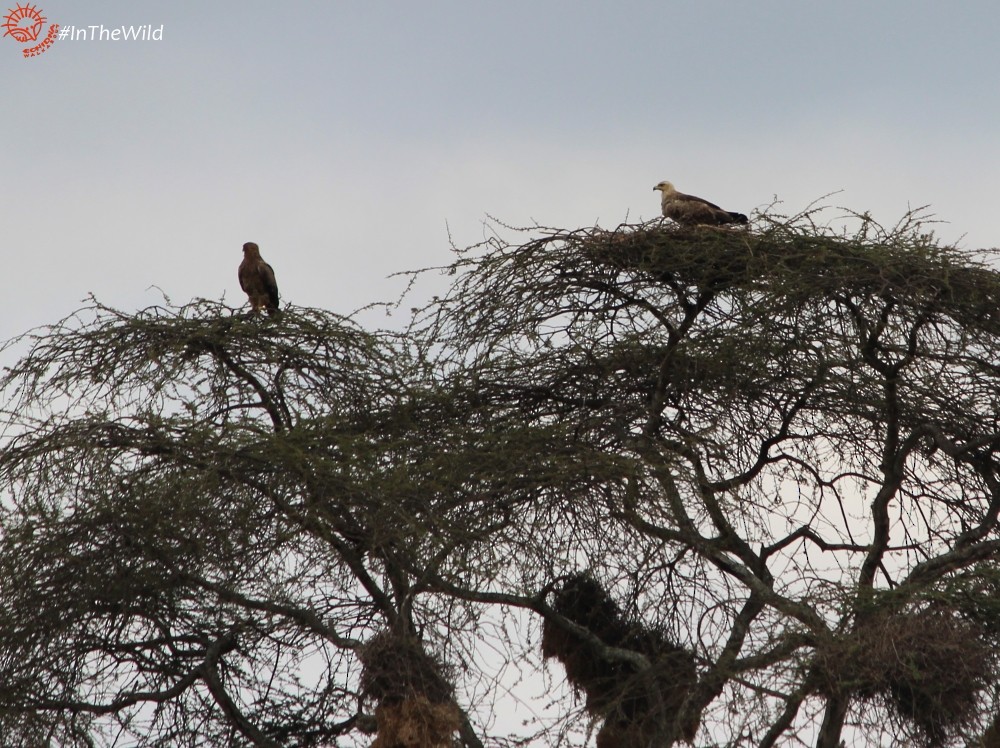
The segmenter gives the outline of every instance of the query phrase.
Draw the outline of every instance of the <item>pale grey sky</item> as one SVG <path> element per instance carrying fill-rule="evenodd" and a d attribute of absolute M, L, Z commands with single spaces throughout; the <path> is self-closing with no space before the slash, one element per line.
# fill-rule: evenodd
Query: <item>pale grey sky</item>
<path fill-rule="evenodd" d="M 745 213 L 779 198 L 791 212 L 828 193 L 843 190 L 830 200 L 893 224 L 909 206 L 931 205 L 941 235 L 968 248 L 1000 246 L 997 214 L 1000 104 L 1000 6 L 993 0 L 948 3 L 913 0 L 614 2 L 429 0 L 223 3 L 32 0 L 51 22 L 67 27 L 163 25 L 162 41 L 58 41 L 41 56 L 24 60 L 14 39 L 0 38 L 4 157 L 0 191 L 5 290 L 0 339 L 57 319 L 80 305 L 86 293 L 130 311 L 158 301 L 157 285 L 177 303 L 201 296 L 243 304 L 235 274 L 244 241 L 256 241 L 276 271 L 284 301 L 342 312 L 395 296 L 403 283 L 384 279 L 391 272 L 448 262 L 448 229 L 461 246 L 481 240 L 486 213 L 518 226 L 533 221 L 566 228 L 652 218 L 659 212 L 653 185 L 661 179 Z"/>

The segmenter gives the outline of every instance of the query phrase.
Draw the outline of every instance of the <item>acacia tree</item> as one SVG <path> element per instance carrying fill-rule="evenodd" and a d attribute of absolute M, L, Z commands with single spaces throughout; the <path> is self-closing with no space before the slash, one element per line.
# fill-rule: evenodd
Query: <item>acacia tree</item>
<path fill-rule="evenodd" d="M 378 735 L 383 743 L 457 732 L 469 747 L 482 742 L 454 695 L 454 678 L 438 654 L 474 640 L 474 612 L 433 594 L 427 580 L 443 563 L 458 564 L 515 517 L 514 507 L 550 480 L 571 491 L 578 466 L 533 470 L 530 484 L 508 474 L 509 466 L 545 453 L 559 440 L 550 430 L 526 428 L 519 434 L 465 423 L 461 400 L 433 384 L 413 345 L 393 335 L 367 333 L 336 314 L 289 308 L 277 319 L 246 318 L 214 302 L 197 302 L 181 308 L 155 307 L 130 316 L 98 305 L 25 339 L 30 351 L 6 373 L 6 435 L 0 465 L 4 488 L 0 552 L 0 745 L 92 744 L 313 746 Z"/>
<path fill-rule="evenodd" d="M 997 396 L 1000 275 L 931 237 L 915 219 L 885 231 L 863 216 L 856 234 L 836 234 L 802 216 L 792 222 L 764 216 L 750 232 L 651 224 L 567 232 L 536 229 L 524 243 L 494 240 L 459 255 L 450 292 L 418 313 L 406 335 L 371 333 L 325 311 L 292 308 L 273 320 L 246 319 L 211 301 L 125 314 L 98 306 L 28 338 L 29 350 L 6 374 L 0 541 L 0 741 L 6 744 L 140 744 L 308 746 L 371 742 L 381 746 L 480 745 L 516 741 L 510 726 L 489 721 L 512 691 L 487 677 L 485 648 L 522 672 L 564 676 L 585 698 L 559 702 L 557 721 L 540 723 L 532 739 L 558 745 L 572 725 L 594 725 L 598 746 L 838 744 L 843 740 L 938 745 L 995 740 L 1000 572 Z M 494 626 L 510 610 L 527 628 Z"/>

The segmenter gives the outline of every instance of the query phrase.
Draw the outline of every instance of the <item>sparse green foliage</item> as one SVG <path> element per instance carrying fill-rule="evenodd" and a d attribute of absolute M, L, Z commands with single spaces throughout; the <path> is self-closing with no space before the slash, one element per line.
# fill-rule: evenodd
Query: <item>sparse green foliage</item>
<path fill-rule="evenodd" d="M 405 744 L 507 745 L 529 733 L 489 718 L 517 696 L 496 675 L 540 683 L 544 628 L 550 656 L 601 681 L 574 680 L 589 702 L 559 701 L 556 717 L 530 727 L 530 738 L 555 746 L 596 719 L 601 748 L 690 739 L 700 745 L 888 743 L 960 745 L 982 736 L 998 713 L 1000 449 L 1000 273 L 934 238 L 915 215 L 888 231 L 862 215 L 850 234 L 819 226 L 811 213 L 793 220 L 761 215 L 751 231 L 648 224 L 564 232 L 535 227 L 522 244 L 495 239 L 457 255 L 451 292 L 417 312 L 406 334 L 369 332 L 327 311 L 288 308 L 279 319 L 249 319 L 210 301 L 127 314 L 98 305 L 14 343 L 27 350 L 3 377 L 5 434 L 0 460 L 0 744 L 78 745 L 138 744 L 295 746 Z M 567 589 L 583 578 L 595 584 L 608 616 L 589 615 L 567 603 Z"/>

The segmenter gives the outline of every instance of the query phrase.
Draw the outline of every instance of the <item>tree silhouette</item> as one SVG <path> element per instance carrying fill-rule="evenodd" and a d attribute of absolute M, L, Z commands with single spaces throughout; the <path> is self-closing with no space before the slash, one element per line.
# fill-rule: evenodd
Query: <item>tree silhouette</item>
<path fill-rule="evenodd" d="M 513 744 L 525 735 L 491 718 L 518 697 L 495 674 L 504 667 L 527 683 L 566 676 L 587 698 L 557 700 L 555 721 L 538 721 L 527 738 L 555 745 L 593 724 L 598 746 L 838 744 L 842 741 L 953 745 L 994 740 L 1000 640 L 998 364 L 1000 275 L 965 252 L 940 244 L 914 214 L 889 230 L 860 215 L 850 234 L 815 224 L 811 213 L 791 219 L 760 215 L 750 231 L 648 224 L 566 231 L 533 228 L 523 243 L 494 239 L 458 254 L 451 291 L 417 311 L 406 333 L 371 332 L 326 311 L 289 307 L 279 319 L 249 319 L 207 300 L 127 314 L 97 305 L 10 344 L 24 350 L 4 376 L 6 433 L 0 457 L 0 742 L 13 745 L 198 744 L 259 746 Z"/>

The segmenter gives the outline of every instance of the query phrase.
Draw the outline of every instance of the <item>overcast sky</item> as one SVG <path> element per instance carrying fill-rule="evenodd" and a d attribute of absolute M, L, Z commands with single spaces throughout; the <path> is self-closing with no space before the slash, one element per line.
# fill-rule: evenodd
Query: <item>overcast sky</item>
<path fill-rule="evenodd" d="M 162 25 L 162 40 L 58 41 L 38 57 L 25 59 L 12 37 L 1 38 L 3 158 L 0 188 L 4 288 L 0 340 L 64 316 L 88 294 L 130 311 L 159 301 L 158 287 L 178 303 L 201 297 L 244 303 L 235 275 L 244 241 L 256 241 L 275 269 L 284 301 L 344 312 L 394 296 L 403 285 L 389 273 L 448 262 L 449 233 L 460 246 L 481 240 L 486 213 L 518 226 L 533 221 L 566 228 L 652 218 L 659 213 L 654 183 L 669 178 L 679 188 L 745 213 L 779 198 L 790 212 L 836 190 L 830 201 L 893 223 L 911 206 L 931 205 L 940 235 L 967 248 L 1000 246 L 997 175 L 1000 167 L 1000 6 L 993 0 L 970 2 L 881 1 L 635 2 L 426 0 L 238 3 L 33 0 L 49 23 L 74 28 Z"/>

